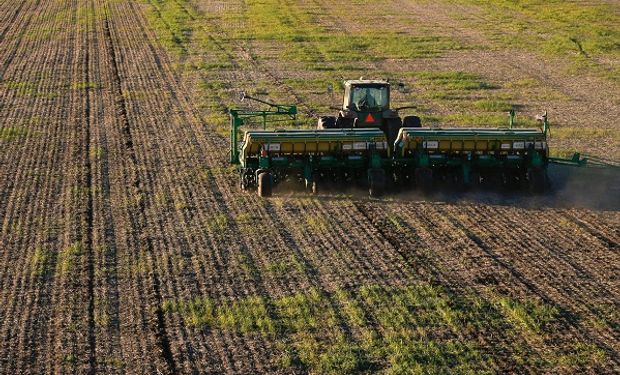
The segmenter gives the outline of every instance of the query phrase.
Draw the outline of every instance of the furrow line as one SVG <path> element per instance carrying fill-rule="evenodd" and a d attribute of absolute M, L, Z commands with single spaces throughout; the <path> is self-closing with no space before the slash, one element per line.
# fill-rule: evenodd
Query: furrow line
<path fill-rule="evenodd" d="M 109 47 L 108 52 L 111 63 L 111 68 L 117 108 L 121 111 L 119 113 L 123 131 L 126 150 L 132 164 L 136 167 L 139 165 L 134 146 L 131 126 L 128 117 L 127 108 L 122 90 L 122 80 L 119 72 L 118 61 L 115 49 L 115 42 L 110 30 L 109 10 L 106 7 L 103 31 Z M 170 343 L 166 330 L 164 315 L 162 309 L 162 303 L 161 288 L 158 274 L 153 271 L 153 285 L 152 285 L 156 306 L 154 307 L 156 319 L 156 335 L 160 349 L 169 372 L 173 374 L 177 372 L 175 362 L 171 352 Z M 138 204 L 138 214 L 139 226 L 138 230 L 142 233 L 147 233 L 147 220 L 143 200 Z M 145 247 L 149 255 L 153 256 L 153 245 L 149 235 L 141 237 L 141 241 Z M 132 183 L 134 189 L 140 195 L 144 194 L 141 180 L 138 174 L 135 174 Z"/>

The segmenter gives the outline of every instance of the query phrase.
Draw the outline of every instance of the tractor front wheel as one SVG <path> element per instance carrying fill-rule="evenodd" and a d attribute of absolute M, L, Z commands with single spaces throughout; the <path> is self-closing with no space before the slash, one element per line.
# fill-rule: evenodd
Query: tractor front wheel
<path fill-rule="evenodd" d="M 240 174 L 240 189 L 244 191 L 248 190 L 252 185 L 253 183 L 253 176 L 254 178 L 253 172 L 247 170 L 243 170 Z"/>
<path fill-rule="evenodd" d="M 268 172 L 261 172 L 258 176 L 258 189 L 257 189 L 259 197 L 267 197 L 271 196 L 272 192 L 272 178 L 270 173 Z"/>

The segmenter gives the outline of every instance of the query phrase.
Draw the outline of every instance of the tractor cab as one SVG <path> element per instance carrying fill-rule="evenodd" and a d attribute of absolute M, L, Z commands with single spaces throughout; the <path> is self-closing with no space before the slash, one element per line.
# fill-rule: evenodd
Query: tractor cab
<path fill-rule="evenodd" d="M 358 81 L 346 81 L 343 101 L 343 105 L 340 111 L 340 117 L 350 118 L 354 118 L 356 127 L 380 127 L 384 118 L 388 118 L 399 117 L 396 113 L 390 110 L 390 83 L 382 81 L 356 80 Z"/>
<path fill-rule="evenodd" d="M 401 127 L 421 127 L 420 120 L 418 116 L 407 116 L 401 119 L 397 109 L 392 109 L 390 105 L 390 83 L 383 80 L 361 80 L 348 80 L 344 82 L 344 93 L 342 106 L 339 110 L 338 116 L 321 116 L 318 121 L 317 129 L 350 128 L 376 128 L 384 131 L 391 145 L 394 141 Z"/>

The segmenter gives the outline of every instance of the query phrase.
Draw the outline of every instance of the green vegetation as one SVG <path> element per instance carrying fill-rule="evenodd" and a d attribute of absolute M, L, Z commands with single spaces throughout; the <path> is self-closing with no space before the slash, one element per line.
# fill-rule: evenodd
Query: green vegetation
<path fill-rule="evenodd" d="M 471 26 L 487 34 L 502 47 L 511 48 L 525 48 L 551 56 L 569 58 L 575 68 L 585 68 L 613 79 L 620 80 L 620 66 L 603 62 L 610 57 L 616 59 L 620 58 L 620 29 L 618 25 L 618 9 L 610 4 L 555 0 L 500 0 L 491 2 L 480 0 L 447 0 L 448 3 L 456 3 L 477 6 L 483 17 L 464 17 Z M 454 14 L 455 17 L 462 18 L 461 14 Z"/>
<path fill-rule="evenodd" d="M 221 232 L 227 229 L 229 222 L 228 217 L 224 214 L 215 214 L 209 221 L 208 225 L 208 229 L 215 232 Z"/>
<path fill-rule="evenodd" d="M 71 85 L 72 89 L 77 90 L 97 89 L 101 88 L 100 87 L 100 84 L 96 82 L 76 82 Z"/>
<path fill-rule="evenodd" d="M 53 261 L 54 261 L 53 253 L 52 252 L 41 247 L 37 247 L 31 259 L 31 271 L 32 275 L 37 276 L 45 276 L 50 274 Z"/>
<path fill-rule="evenodd" d="M 54 91 L 42 91 L 40 86 L 33 82 L 20 82 L 8 81 L 0 84 L 0 88 L 1 87 L 14 91 L 16 96 L 21 97 L 37 97 L 44 98 L 53 99 L 59 96 L 59 93 Z"/>
<path fill-rule="evenodd" d="M 327 220 L 325 218 L 316 216 L 310 216 L 306 218 L 307 226 L 307 227 L 312 229 L 312 231 L 318 233 L 327 231 L 329 228 L 329 224 Z"/>
<path fill-rule="evenodd" d="M 186 46 L 189 42 L 192 36 L 194 28 L 192 25 L 192 18 L 182 6 L 182 1 L 151 0 L 147 0 L 152 6 L 146 14 L 149 22 L 161 38 L 160 41 L 164 47 L 178 54 L 187 54 Z"/>
<path fill-rule="evenodd" d="M 431 89 L 435 89 L 455 91 L 487 90 L 494 88 L 494 86 L 484 81 L 483 78 L 478 75 L 460 71 L 437 72 L 427 71 L 415 72 L 411 73 L 417 85 Z"/>
<path fill-rule="evenodd" d="M 148 20 L 165 48 L 178 55 L 177 69 L 180 74 L 192 76 L 203 117 L 213 131 L 225 137 L 229 134 L 227 108 L 238 105 L 238 94 L 242 91 L 276 102 L 300 104 L 300 114 L 294 126 L 304 127 L 315 126 L 316 120 L 303 112 L 334 113 L 330 107 L 339 104 L 341 79 L 368 75 L 403 80 L 410 85 L 410 92 L 393 97 L 396 105 L 415 105 L 416 109 L 404 114 L 418 113 L 426 125 L 459 126 L 507 126 L 509 109 L 521 110 L 526 103 L 572 100 L 564 94 L 546 87 L 544 82 L 526 77 L 501 86 L 480 75 L 465 71 L 420 70 L 383 70 L 394 61 L 402 61 L 405 67 L 414 59 L 438 57 L 455 50 L 479 48 L 433 26 L 422 24 L 403 17 L 395 7 L 382 6 L 380 17 L 376 15 L 377 5 L 361 2 L 354 3 L 358 13 L 352 23 L 351 15 L 336 7 L 327 13 L 321 4 L 271 0 L 250 0 L 237 12 L 230 12 L 224 7 L 207 12 L 190 1 L 143 0 L 147 5 Z M 534 0 L 486 2 L 479 0 L 445 0 L 447 9 L 454 3 L 465 6 L 459 14 L 451 14 L 462 25 L 478 29 L 495 44 L 484 48 L 525 48 L 567 60 L 575 68 L 620 78 L 616 60 L 620 56 L 619 33 L 611 6 L 559 1 Z M 576 133 L 581 137 L 617 138 L 616 133 L 597 130 L 592 134 L 560 129 L 553 122 L 552 136 L 569 139 Z M 250 82 L 230 78 L 240 71 L 254 72 Z M 538 126 L 534 119 L 518 116 L 516 126 Z M 334 87 L 334 95 L 326 95 L 328 85 Z M 373 25 L 359 28 L 354 25 Z"/>
<path fill-rule="evenodd" d="M 75 242 L 69 246 L 61 251 L 58 255 L 58 272 L 62 275 L 71 275 L 71 274 L 79 264 L 80 259 L 83 254 L 82 244 L 79 242 Z"/>
<path fill-rule="evenodd" d="M 0 128 L 0 140 L 6 140 L 8 141 L 21 138 L 26 136 L 30 133 L 29 132 L 28 130 L 23 128 L 24 127 L 3 127 L 5 128 Z"/>
<path fill-rule="evenodd" d="M 529 333 L 540 334 L 544 327 L 558 318 L 558 310 L 552 306 L 545 305 L 537 301 L 531 301 L 519 302 L 505 297 L 497 298 L 495 302 L 500 311 L 507 321 L 511 323 L 515 328 L 520 329 Z"/>
<path fill-rule="evenodd" d="M 238 26 L 226 31 L 233 39 L 244 41 L 255 41 L 286 46 L 280 55 L 281 59 L 306 63 L 309 68 L 318 70 L 333 69 L 341 65 L 333 62 L 356 65 L 361 62 L 374 60 L 414 58 L 435 56 L 448 50 L 460 49 L 464 47 L 446 37 L 421 31 L 419 27 L 406 34 L 395 32 L 389 23 L 372 21 L 373 27 L 347 32 L 343 30 L 336 32 L 317 21 L 317 16 L 303 4 L 291 1 L 284 2 L 273 0 L 261 1 L 253 0 L 247 2 L 246 13 L 221 15 L 225 24 Z"/>
<path fill-rule="evenodd" d="M 518 352 L 519 359 L 524 365 L 531 364 L 541 365 L 550 370 L 558 366 L 585 367 L 604 358 L 605 353 L 594 344 L 585 342 L 569 342 L 566 350 L 545 350 L 543 339 L 552 333 L 562 318 L 556 308 L 535 300 L 518 300 L 504 296 L 491 294 L 485 297 L 471 292 L 461 295 L 454 295 L 440 288 L 425 283 L 398 288 L 373 285 L 353 290 L 339 289 L 330 294 L 315 289 L 275 299 L 257 296 L 252 296 L 237 300 L 217 300 L 209 298 L 199 298 L 189 301 L 166 301 L 163 305 L 164 312 L 180 314 L 188 325 L 235 331 L 241 334 L 266 336 L 278 342 L 282 353 L 277 363 L 285 368 L 304 369 L 314 373 L 352 373 L 383 369 L 388 373 L 398 374 L 411 373 L 491 373 L 494 361 L 506 353 Z M 520 350 L 532 340 L 543 347 L 536 350 Z M 488 347 L 485 343 L 486 335 L 504 338 Z"/>
<path fill-rule="evenodd" d="M 611 128 L 599 128 L 577 127 L 569 127 L 560 126 L 556 127 L 551 127 L 551 137 L 554 138 L 568 139 L 585 138 L 608 138 L 616 141 L 620 141 L 620 130 L 615 129 Z"/>
<path fill-rule="evenodd" d="M 76 355 L 74 353 L 70 353 L 70 354 L 65 355 L 63 359 L 63 362 L 69 365 L 74 365 L 76 364 L 78 359 Z"/>

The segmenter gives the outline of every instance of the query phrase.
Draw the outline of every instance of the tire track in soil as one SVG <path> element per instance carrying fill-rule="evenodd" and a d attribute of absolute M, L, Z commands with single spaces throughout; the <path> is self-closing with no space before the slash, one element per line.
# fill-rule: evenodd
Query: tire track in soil
<path fill-rule="evenodd" d="M 492 265 L 506 271 L 510 276 L 518 281 L 517 285 L 525 288 L 526 294 L 533 294 L 546 303 L 559 308 L 563 318 L 562 322 L 571 335 L 577 335 L 581 341 L 589 339 L 610 354 L 615 352 L 607 341 L 603 342 L 600 337 L 591 337 L 591 332 L 584 331 L 584 327 L 579 326 L 575 320 L 572 311 L 585 311 L 577 307 L 574 300 L 580 301 L 574 293 L 562 299 L 564 289 L 558 286 L 553 286 L 553 282 L 548 281 L 557 279 L 558 275 L 547 267 L 539 267 L 541 256 L 533 257 L 529 255 L 532 251 L 544 251 L 545 245 L 538 242 L 533 250 L 526 246 L 522 240 L 528 238 L 527 234 L 522 232 L 520 223 L 512 223 L 500 224 L 493 230 L 497 233 L 507 234 L 511 245 L 511 253 L 519 252 L 520 258 L 514 258 L 514 262 L 509 262 L 504 255 L 496 251 L 476 233 L 463 220 L 458 220 L 443 207 L 439 207 L 436 211 L 438 216 L 444 217 L 448 226 L 444 231 L 459 232 L 464 235 L 464 244 L 472 245 L 486 256 L 485 258 L 492 261 Z M 485 217 L 495 218 L 486 222 L 487 226 L 493 226 L 498 217 L 503 216 L 491 214 L 474 215 L 478 218 Z M 527 266 L 535 266 L 536 270 L 528 272 L 529 268 L 521 265 L 520 259 L 525 258 Z M 502 231 L 498 228 L 512 228 L 517 233 Z M 611 361 L 618 362 L 617 353 Z M 537 280 L 541 277 L 545 278 L 543 283 Z M 473 207 L 473 210 L 481 210 L 481 207 Z M 478 257 L 470 258 L 476 263 Z M 587 304 L 587 301 L 581 299 L 581 303 Z M 511 221 L 508 214 L 506 220 Z M 479 269 L 482 265 L 474 265 Z M 515 291 L 511 287 L 511 292 Z M 589 308 L 584 309 L 588 312 Z"/>
<path fill-rule="evenodd" d="M 14 29 L 19 30 L 16 38 L 17 42 L 14 48 L 9 52 L 7 57 L 3 59 L 2 64 L 4 69 L 1 70 L 0 75 L 0 82 L 3 82 L 5 78 L 4 76 L 6 72 L 13 62 L 15 58 L 17 52 L 22 45 L 25 39 L 24 35 L 30 27 L 31 22 L 33 18 L 38 12 L 31 11 L 25 12 L 28 16 L 27 20 L 24 26 Z M 40 0 L 37 0 L 32 7 L 37 8 L 41 2 Z M 7 26 L 6 30 L 10 30 L 14 28 Z M 5 34 L 3 34 L 3 38 L 0 42 L 4 42 Z M 0 110 L 2 110 L 2 103 L 0 100 Z"/>
<path fill-rule="evenodd" d="M 224 186 L 224 190 L 221 191 L 224 192 L 225 192 L 225 196 L 229 196 L 230 192 L 228 192 L 228 190 L 230 187 L 228 182 L 226 182 L 221 186 Z M 231 197 L 227 198 L 229 199 L 224 199 L 224 201 L 229 202 L 233 201 L 233 198 Z M 234 211 L 234 208 L 229 206 L 225 211 Z M 222 184 L 221 180 L 217 185 Z M 195 137 L 195 135 L 191 136 L 194 137 Z M 216 164 L 220 164 L 219 162 Z M 207 164 L 211 164 L 213 163 L 209 163 Z M 218 202 L 220 201 L 218 198 Z M 209 142 L 212 143 L 212 141 Z"/>
<path fill-rule="evenodd" d="M 384 210 L 392 210 L 392 206 L 383 209 L 360 203 L 355 203 L 369 220 L 374 223 L 381 232 L 402 254 L 405 259 L 409 260 L 413 259 L 413 264 L 419 264 L 420 252 L 408 253 L 413 249 L 429 248 L 441 255 L 441 258 L 430 259 L 424 256 L 426 260 L 422 263 L 423 267 L 428 268 L 432 275 L 431 284 L 436 284 L 447 287 L 448 291 L 457 295 L 464 290 L 477 290 L 478 279 L 470 281 L 457 276 L 477 269 L 484 270 L 489 267 L 499 267 L 508 270 L 529 293 L 537 296 L 550 305 L 557 306 L 564 312 L 569 310 L 560 302 L 550 298 L 546 293 L 520 274 L 513 267 L 496 256 L 490 247 L 492 245 L 481 240 L 479 236 L 469 230 L 466 224 L 455 220 L 451 215 L 444 212 L 444 206 L 438 206 L 436 215 L 430 212 L 420 215 L 417 210 L 400 211 L 400 207 L 395 213 L 401 213 L 400 217 L 408 220 L 412 218 L 426 222 L 425 226 L 415 225 L 407 227 L 408 235 L 396 235 L 388 229 L 383 230 L 382 218 L 386 217 Z M 459 254 L 459 268 L 464 266 L 460 263 L 466 259 L 473 261 L 473 268 L 467 268 L 461 271 L 453 268 L 451 272 L 444 271 L 433 264 L 445 264 L 447 260 L 454 257 L 437 247 L 433 247 L 431 243 L 453 242 L 457 244 L 462 240 L 457 239 L 445 238 L 446 234 L 455 233 L 453 227 L 463 232 L 468 242 L 487 255 L 483 257 L 475 254 Z M 562 340 L 571 340 L 571 337 L 578 337 L 582 341 L 592 337 L 590 333 L 585 331 L 569 316 L 563 315 L 561 323 L 568 331 L 558 335 L 565 336 Z M 445 235 L 434 235 L 435 239 L 430 239 L 427 245 L 419 243 L 421 239 L 414 233 L 428 225 L 429 234 L 440 230 Z M 452 228 L 445 228 L 434 226 L 428 217 L 440 217 L 445 218 Z M 515 368 L 520 366 L 510 358 L 503 358 L 500 367 L 496 370 Z M 609 353 L 615 352 L 608 342 L 602 342 L 598 337 L 591 340 Z M 497 340 L 503 346 L 510 345 L 509 338 L 497 335 L 493 340 Z M 496 345 L 491 342 L 486 344 L 486 348 L 492 348 Z M 366 212 L 370 207 L 374 207 L 372 215 Z M 458 249 L 468 245 L 457 245 Z M 614 355 L 613 363 L 617 363 L 617 359 Z M 488 218 L 494 215 L 483 215 Z M 490 260 L 492 264 L 485 265 Z M 497 232 L 497 227 L 492 230 Z M 504 276 L 502 280 L 508 280 Z"/>
<path fill-rule="evenodd" d="M 383 239 L 386 245 L 383 250 L 392 253 L 395 259 L 399 257 L 405 263 L 397 262 L 411 280 L 416 280 L 446 289 L 449 295 L 460 296 L 470 288 L 456 277 L 443 271 L 437 266 L 438 262 L 420 251 L 429 247 L 430 243 L 421 243 L 422 239 L 416 236 L 413 242 L 401 233 L 395 235 L 394 228 L 386 226 L 385 217 L 395 217 L 386 213 L 389 208 L 376 206 L 377 202 L 352 200 L 352 206 L 362 219 L 355 220 L 358 226 L 365 228 L 367 238 Z M 479 333 L 473 337 L 451 330 L 448 335 L 452 335 L 462 342 L 473 339 L 482 344 L 484 348 L 490 352 L 494 351 L 498 344 L 505 344 L 509 342 L 508 338 L 501 339 L 497 331 L 491 335 L 493 339 L 488 339 L 484 334 Z M 509 358 L 500 357 L 494 357 L 493 369 L 500 372 L 507 369 L 516 368 L 516 363 Z M 374 318 L 371 309 L 364 307 L 365 315 Z M 407 226 L 408 233 L 413 233 L 417 232 L 417 227 Z M 400 287 L 412 284 L 404 282 Z M 406 281 L 406 276 L 398 281 Z M 491 355 L 497 355 L 497 353 L 487 353 Z M 352 218 L 357 216 L 351 213 Z"/>
<path fill-rule="evenodd" d="M 570 286 L 570 280 L 564 287 L 554 286 L 552 282 L 546 282 L 542 284 L 526 272 L 518 269 L 516 265 L 511 264 L 495 251 L 476 234 L 462 223 L 451 219 L 452 224 L 463 231 L 469 240 L 475 243 L 478 248 L 493 259 L 501 267 L 505 269 L 522 284 L 527 287 L 528 291 L 536 295 L 546 303 L 559 308 L 561 315 L 566 326 L 572 328 L 573 332 L 583 341 L 594 342 L 599 348 L 603 348 L 607 354 L 612 356 L 611 360 L 616 365 L 620 364 L 619 360 L 618 351 L 614 348 L 614 344 L 610 344 L 608 337 L 602 342 L 602 332 L 598 331 L 595 337 L 587 328 L 579 325 L 576 318 L 585 312 L 589 317 L 595 314 L 587 298 L 581 296 L 590 296 L 591 290 L 582 290 L 576 286 Z M 543 271 L 538 270 L 538 275 L 542 274 L 545 280 L 552 280 L 559 275 L 555 271 L 548 271 L 549 267 L 544 267 Z M 536 264 L 537 259 L 533 258 L 528 264 Z M 544 245 L 540 244 L 538 248 L 545 249 Z M 617 335 L 611 339 L 617 342 Z M 567 290 L 569 295 L 563 298 Z M 522 254 L 527 254 L 524 247 Z M 560 301 L 555 295 L 560 296 Z M 577 316 L 575 312 L 581 313 Z"/>
<path fill-rule="evenodd" d="M 109 58 L 112 63 L 111 68 L 113 81 L 112 83 L 120 118 L 123 133 L 125 137 L 124 142 L 126 150 L 132 165 L 137 169 L 139 165 L 134 146 L 131 126 L 128 119 L 127 108 L 122 90 L 122 81 L 119 72 L 118 62 L 115 50 L 114 43 L 110 30 L 110 12 L 106 6 L 103 30 L 109 48 L 107 51 Z M 156 324 L 155 328 L 156 332 L 157 343 L 161 351 L 169 373 L 175 374 L 177 372 L 175 363 L 170 346 L 170 341 L 167 334 L 163 312 L 161 307 L 163 302 L 161 294 L 159 276 L 153 271 L 153 284 L 152 286 L 156 305 L 155 308 Z M 142 200 L 138 205 L 139 233 L 147 233 L 147 226 L 144 202 Z M 137 172 L 133 177 L 131 184 L 136 192 L 141 195 L 143 194 L 142 183 Z M 145 237 L 141 236 L 140 241 L 146 249 L 150 257 L 153 253 L 153 245 L 149 236 Z"/>
<path fill-rule="evenodd" d="M 116 241 L 120 239 L 112 205 L 115 200 L 110 179 L 114 152 L 107 123 L 110 116 L 116 117 L 115 111 L 111 114 L 106 111 L 107 108 L 114 108 L 114 100 L 107 95 L 113 91 L 109 88 L 110 76 L 105 59 L 94 59 L 90 58 L 90 82 L 98 83 L 95 89 L 89 84 L 92 139 L 89 155 L 92 159 L 93 193 L 93 242 L 95 247 L 91 250 L 95 264 L 93 299 L 94 316 L 99 318 L 100 324 L 96 324 L 94 333 L 96 338 L 95 357 L 96 372 L 106 374 L 121 373 L 124 368 L 117 363 L 123 356 L 123 346 L 121 340 L 122 325 L 120 311 L 119 269 L 118 248 Z M 101 9 L 91 0 L 89 14 L 92 27 L 89 46 L 91 55 L 94 51 L 106 51 L 106 40 L 104 36 L 102 17 L 99 16 Z"/>
<path fill-rule="evenodd" d="M 87 121 L 83 116 L 88 105 L 88 99 L 79 90 L 69 90 L 68 95 L 70 102 L 68 114 L 69 125 L 67 154 L 72 158 L 64 178 L 69 185 L 63 210 L 63 216 L 67 226 L 64 235 L 64 245 L 59 255 L 57 268 L 58 276 L 53 295 L 52 312 L 53 331 L 49 335 L 52 350 L 48 353 L 48 362 L 53 364 L 55 371 L 85 371 L 92 370 L 92 353 L 90 330 L 88 315 L 89 252 L 88 203 L 89 195 L 86 177 L 89 172 L 85 169 L 89 156 L 85 152 Z M 59 54 L 68 56 L 67 69 L 59 71 L 79 81 L 85 78 L 86 67 L 82 65 L 87 51 L 87 35 L 78 28 L 79 8 L 77 0 L 69 0 L 62 3 L 57 3 L 59 7 L 52 22 L 57 22 L 61 19 L 68 23 L 64 29 L 67 34 L 67 48 L 59 50 Z"/>
<path fill-rule="evenodd" d="M 162 72 L 162 74 L 170 72 L 162 58 L 154 52 L 156 52 L 151 45 L 146 46 L 153 52 L 153 57 L 157 58 L 157 70 Z M 170 86 L 165 88 L 172 93 L 172 96 L 175 100 L 179 99 L 175 92 L 178 88 L 171 86 L 168 82 L 174 82 L 174 76 L 169 79 L 163 79 L 159 81 L 166 83 L 164 86 Z M 222 205 L 221 191 L 216 187 L 211 187 L 211 190 L 215 192 L 217 196 L 221 196 L 212 201 L 212 205 L 216 207 Z M 185 139 L 189 136 L 182 134 L 173 134 L 169 139 Z M 229 287 L 239 284 L 232 279 L 226 284 Z M 167 153 L 167 155 L 177 154 L 180 150 L 174 148 L 169 151 L 173 154 Z M 159 129 L 158 134 L 164 134 L 169 128 Z M 186 106 L 186 104 L 181 103 L 177 103 L 177 107 Z M 196 137 L 193 133 L 188 139 L 195 139 Z M 231 293 L 230 296 L 238 296 L 240 293 Z M 260 366 L 260 360 L 255 360 L 256 364 Z M 228 345 L 233 347 L 238 346 L 243 343 L 239 343 L 236 345 Z M 150 38 L 145 34 L 145 41 Z M 191 112 L 191 108 L 186 108 L 190 114 Z M 194 126 L 195 120 L 190 122 Z M 172 295 L 178 295 L 174 291 Z M 250 283 L 248 286 L 253 288 Z M 175 181 L 173 177 L 171 181 Z M 170 280 L 175 282 L 175 279 Z M 183 180 L 181 178 L 178 182 Z M 188 195 L 191 197 L 192 193 Z M 180 163 L 183 163 L 182 159 Z M 225 212 L 228 210 L 222 210 Z M 223 212 L 218 210 L 216 211 Z M 251 347 L 247 349 L 251 349 Z"/>
<path fill-rule="evenodd" d="M 620 253 L 620 228 L 620 222 L 616 222 L 616 228 L 609 228 L 599 229 L 596 224 L 591 223 L 587 220 L 581 219 L 571 211 L 564 213 L 564 217 L 565 217 L 576 225 L 582 230 L 601 244 L 610 251 L 617 253 Z M 597 218 L 593 218 L 593 220 L 597 220 Z"/>
<path fill-rule="evenodd" d="M 374 246 L 375 251 L 379 250 L 382 256 L 389 255 L 390 261 L 386 262 L 384 258 L 385 266 L 393 272 L 395 267 L 400 268 L 397 272 L 398 276 L 393 286 L 398 287 L 413 285 L 417 282 L 429 283 L 434 286 L 440 286 L 447 289 L 450 294 L 459 296 L 468 288 L 460 281 L 442 271 L 436 266 L 436 261 L 417 250 L 424 246 L 417 240 L 413 243 L 401 236 L 392 234 L 383 222 L 387 216 L 384 209 L 376 207 L 377 202 L 353 200 L 351 202 L 352 211 L 342 210 L 349 213 L 349 222 L 355 222 L 357 227 L 361 228 L 363 232 L 360 237 L 383 243 L 383 246 Z M 500 339 L 496 337 L 495 341 L 485 338 L 482 334 L 478 334 L 473 339 L 486 344 L 485 349 L 490 350 L 499 343 L 509 343 L 508 339 Z M 493 367 L 497 371 L 514 368 L 517 364 L 508 358 L 499 357 Z M 379 334 L 383 329 L 378 325 L 378 321 L 371 308 L 362 301 L 364 313 L 374 324 L 374 328 Z M 452 331 L 442 334 L 455 337 L 462 342 L 472 339 L 459 332 Z M 380 276 L 377 284 L 383 288 L 392 285 L 385 274 Z M 373 264 L 381 264 L 381 261 L 374 260 Z M 408 227 L 411 232 L 415 231 L 414 227 Z M 413 250 L 414 254 L 406 255 Z M 368 259 L 368 254 L 363 258 Z"/>
<path fill-rule="evenodd" d="M 84 118 L 86 122 L 84 134 L 85 152 L 85 180 L 88 192 L 86 211 L 86 227 L 87 267 L 88 280 L 87 283 L 88 297 L 88 333 L 89 355 L 89 366 L 88 373 L 93 375 L 96 371 L 96 350 L 97 346 L 95 332 L 95 292 L 94 288 L 95 278 L 95 259 L 94 250 L 95 246 L 93 236 L 93 219 L 94 211 L 93 206 L 95 186 L 92 175 L 94 167 L 91 162 L 91 156 L 93 153 L 91 146 L 91 130 L 92 126 L 91 112 L 92 90 L 90 83 L 91 79 L 90 67 L 91 61 L 91 49 L 90 36 L 92 32 L 93 26 L 89 21 L 87 27 L 85 53 L 83 65 L 85 70 L 86 86 L 86 97 L 84 109 Z M 87 2 L 94 12 L 94 5 L 93 0 Z"/>
<path fill-rule="evenodd" d="M 229 58 L 232 66 L 236 68 L 240 66 L 237 59 L 230 51 L 230 47 L 224 47 L 225 44 L 231 44 L 240 52 L 236 55 L 241 57 L 244 61 L 250 64 L 255 71 L 263 73 L 269 78 L 275 86 L 282 88 L 284 92 L 294 99 L 298 106 L 298 110 L 304 107 L 303 111 L 309 117 L 318 118 L 318 112 L 314 109 L 306 105 L 303 97 L 290 86 L 285 84 L 277 73 L 260 62 L 248 48 L 239 42 L 237 38 L 226 37 L 227 43 L 223 41 L 223 36 L 228 35 L 225 29 L 214 20 L 210 23 L 210 27 L 216 28 L 216 33 L 212 32 L 204 26 L 202 28 L 212 42 L 224 51 Z M 173 0 L 184 12 L 192 21 L 196 21 L 194 15 L 182 4 L 176 0 Z M 245 13 L 247 7 L 243 1 L 241 7 Z"/>
<path fill-rule="evenodd" d="M 0 24 L 5 25 L 0 32 L 0 44 L 3 43 L 5 35 L 8 30 L 12 29 L 13 23 L 20 14 L 23 8 L 27 1 L 22 1 L 17 8 L 12 8 L 14 12 L 3 13 L 4 9 L 0 8 L 0 14 L 9 15 L 8 21 L 3 20 L 5 19 L 0 20 Z M 5 6 L 8 2 L 4 4 Z"/>
<path fill-rule="evenodd" d="M 274 223 L 276 223 L 280 221 L 280 217 L 278 216 L 276 216 L 275 220 L 274 218 Z M 216 183 L 220 184 L 221 182 L 222 178 L 218 178 L 217 181 L 220 181 Z M 223 187 L 224 187 L 223 191 L 226 191 L 225 187 L 228 186 L 224 183 Z M 223 198 L 227 198 L 228 196 L 228 194 L 226 194 L 221 197 Z"/>
<path fill-rule="evenodd" d="M 530 236 L 530 243 L 535 245 L 534 249 L 541 249 L 533 255 L 529 255 L 532 251 L 520 244 L 519 239 L 527 238 L 528 233 L 521 228 L 533 228 L 538 222 L 527 217 L 528 222 L 523 224 L 510 216 L 506 216 L 507 224 L 493 224 L 493 228 L 509 227 L 514 228 L 508 235 L 512 242 L 518 244 L 522 251 L 522 258 L 531 260 L 525 263 L 533 266 L 529 267 L 522 266 L 519 259 L 514 260 L 515 268 L 520 266 L 524 270 L 523 275 L 530 273 L 535 274 L 529 277 L 535 282 L 537 277 L 545 276 L 544 281 L 541 285 L 541 291 L 550 288 L 554 292 L 549 292 L 549 298 L 559 295 L 553 303 L 560 306 L 562 310 L 574 315 L 578 313 L 590 317 L 596 317 L 596 309 L 591 300 L 601 300 L 608 303 L 617 304 L 619 300 L 619 290 L 617 286 L 608 287 L 605 282 L 608 275 L 601 275 L 596 268 L 588 270 L 587 258 L 572 259 L 565 250 L 579 248 L 579 243 L 566 236 L 560 231 L 553 229 L 548 236 Z M 617 331 L 597 329 L 595 333 L 605 340 L 606 347 L 616 347 L 620 339 L 620 335 Z M 470 207 L 472 211 L 480 217 L 485 217 L 482 207 Z M 553 271 L 549 271 L 549 267 L 539 267 L 540 259 L 553 265 Z M 591 337 L 593 332 L 585 332 L 589 328 L 585 327 L 580 330 L 584 337 Z M 615 359 L 618 364 L 620 359 L 619 352 L 615 350 Z M 541 219 L 550 214 L 546 212 L 540 212 Z M 533 271 L 529 269 L 542 268 L 542 271 Z M 562 211 L 552 213 L 556 215 L 561 215 Z M 603 251 L 607 253 L 608 249 L 603 247 Z M 498 251 L 500 257 L 506 257 Z M 563 281 L 555 282 L 559 277 Z M 487 245 L 491 250 L 492 243 Z M 618 257 L 613 260 L 617 264 Z"/>

